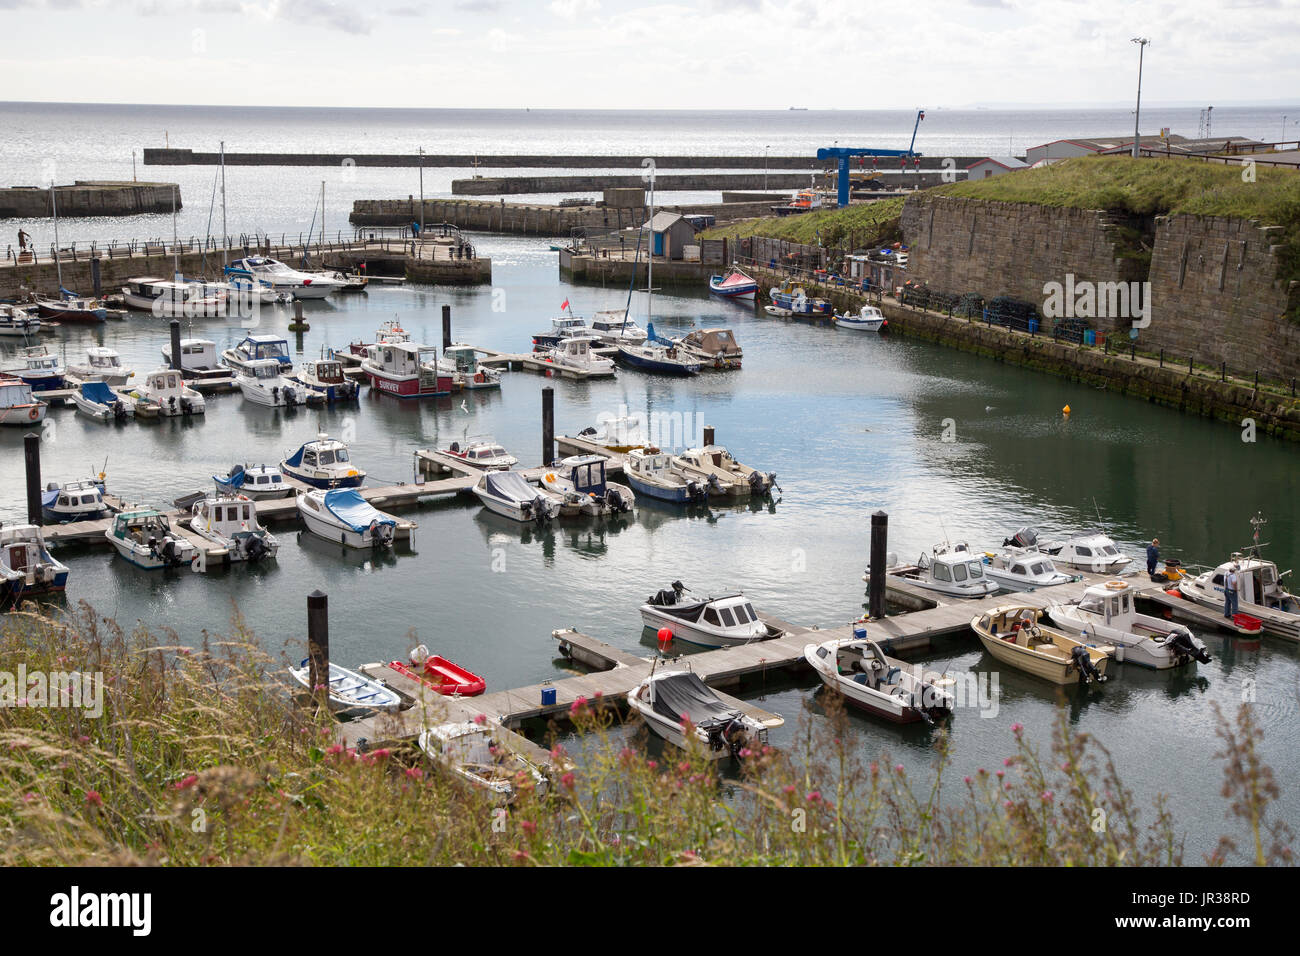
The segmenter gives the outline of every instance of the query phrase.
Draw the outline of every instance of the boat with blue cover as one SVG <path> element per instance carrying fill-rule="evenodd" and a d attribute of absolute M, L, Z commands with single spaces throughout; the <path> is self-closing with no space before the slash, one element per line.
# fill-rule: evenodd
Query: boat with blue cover
<path fill-rule="evenodd" d="M 365 479 L 365 473 L 351 464 L 347 444 L 330 438 L 322 431 L 315 440 L 305 443 L 279 464 L 283 474 L 316 488 L 329 489 L 359 487 Z"/>
<path fill-rule="evenodd" d="M 60 359 L 43 345 L 25 347 L 22 352 L 24 366 L 12 373 L 29 385 L 34 392 L 52 391 L 64 388 L 66 371 Z"/>
<path fill-rule="evenodd" d="M 284 477 L 278 468 L 264 464 L 255 466 L 237 464 L 232 467 L 226 476 L 212 476 L 218 490 L 225 493 L 236 493 L 245 495 L 254 500 L 277 499 L 287 497 L 295 493 L 295 488 Z"/>
<path fill-rule="evenodd" d="M 61 484 L 50 482 L 42 494 L 42 513 L 45 523 L 63 523 L 101 518 L 108 509 L 103 499 L 105 488 L 104 478 L 98 477 L 90 479 L 68 482 Z"/>
<path fill-rule="evenodd" d="M 134 416 L 134 402 L 128 398 L 124 398 L 114 391 L 107 383 L 100 381 L 83 382 L 78 391 L 73 393 L 72 399 L 78 410 L 87 415 L 100 421 L 123 421 Z"/>
<path fill-rule="evenodd" d="M 657 337 L 652 323 L 647 324 L 647 340 L 640 345 L 622 344 L 617 346 L 617 357 L 624 364 L 650 373 L 686 376 L 699 374 L 702 366 L 698 360 L 688 354 L 674 342 Z"/>
<path fill-rule="evenodd" d="M 355 488 L 329 490 L 319 489 L 299 494 L 297 498 L 298 511 L 309 531 L 324 539 L 338 542 L 348 547 L 361 549 L 392 546 L 397 532 L 397 521 L 393 516 L 380 511 L 369 504 Z"/>

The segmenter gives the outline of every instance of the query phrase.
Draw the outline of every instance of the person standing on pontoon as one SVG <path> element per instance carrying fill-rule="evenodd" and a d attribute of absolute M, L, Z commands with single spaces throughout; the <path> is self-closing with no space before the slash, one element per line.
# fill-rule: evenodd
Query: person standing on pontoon
<path fill-rule="evenodd" d="M 1238 611 L 1238 589 L 1237 572 L 1240 566 L 1234 562 L 1224 577 L 1224 595 L 1225 599 L 1224 612 L 1224 618 L 1231 620 Z"/>
<path fill-rule="evenodd" d="M 1150 545 L 1146 548 L 1147 571 L 1149 576 L 1154 576 L 1159 558 L 1159 543 L 1158 538 L 1153 538 Z"/>

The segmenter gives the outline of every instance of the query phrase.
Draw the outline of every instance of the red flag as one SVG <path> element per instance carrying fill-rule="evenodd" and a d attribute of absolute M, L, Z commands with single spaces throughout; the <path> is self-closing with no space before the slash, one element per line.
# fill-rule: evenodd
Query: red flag
<path fill-rule="evenodd" d="M 568 298 L 566 298 L 560 307 L 562 311 L 569 309 L 570 302 Z"/>

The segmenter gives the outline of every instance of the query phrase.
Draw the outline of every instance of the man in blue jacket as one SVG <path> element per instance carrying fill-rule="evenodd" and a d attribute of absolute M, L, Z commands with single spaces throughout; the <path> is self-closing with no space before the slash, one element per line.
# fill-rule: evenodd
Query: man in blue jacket
<path fill-rule="evenodd" d="M 1152 539 L 1151 543 L 1146 549 L 1147 570 L 1149 576 L 1153 576 L 1156 571 L 1157 564 L 1159 560 L 1159 543 L 1158 539 Z"/>

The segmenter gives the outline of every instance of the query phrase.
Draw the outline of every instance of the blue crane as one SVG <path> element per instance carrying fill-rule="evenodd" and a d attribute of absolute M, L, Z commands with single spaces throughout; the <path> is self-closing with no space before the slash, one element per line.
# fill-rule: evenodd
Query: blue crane
<path fill-rule="evenodd" d="M 837 204 L 842 208 L 849 204 L 849 166 L 851 158 L 859 156 L 916 158 L 922 155 L 914 151 L 915 141 L 920 122 L 924 117 L 924 110 L 918 110 L 911 142 L 907 150 L 895 150 L 864 148 L 848 148 L 836 147 L 819 149 L 816 155 L 818 160 L 833 159 L 838 160 L 837 193 Z"/>

